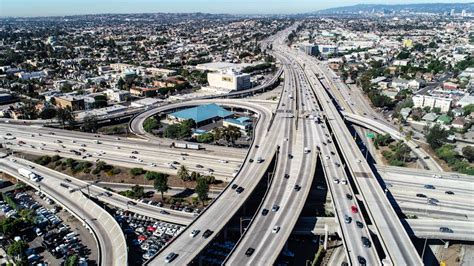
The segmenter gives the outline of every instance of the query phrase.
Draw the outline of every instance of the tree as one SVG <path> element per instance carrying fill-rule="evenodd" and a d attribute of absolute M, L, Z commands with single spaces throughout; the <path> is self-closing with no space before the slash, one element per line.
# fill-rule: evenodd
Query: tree
<path fill-rule="evenodd" d="M 146 119 L 143 124 L 143 127 L 145 131 L 151 133 L 153 130 L 158 129 L 162 126 L 161 125 L 157 119 L 153 117 L 150 117 Z"/>
<path fill-rule="evenodd" d="M 71 108 L 69 107 L 65 107 L 67 108 L 59 108 L 57 112 L 57 118 L 63 128 L 64 128 L 66 124 L 72 125 L 74 122 L 75 121 L 73 112 Z"/>
<path fill-rule="evenodd" d="M 226 137 L 226 140 L 231 142 L 233 145 L 237 139 L 241 137 L 241 132 L 239 128 L 234 126 L 229 126 L 225 128 L 224 133 Z"/>
<path fill-rule="evenodd" d="M 450 134 L 439 125 L 437 123 L 436 125 L 429 129 L 425 136 L 426 138 L 427 143 L 429 144 L 431 148 L 435 150 L 442 146 L 446 141 L 447 136 Z"/>
<path fill-rule="evenodd" d="M 185 166 L 183 164 L 178 171 L 177 174 L 177 175 L 180 179 L 184 181 L 188 181 L 190 176 L 189 177 L 189 172 Z"/>
<path fill-rule="evenodd" d="M 168 191 L 169 188 L 167 184 L 168 182 L 168 176 L 164 174 L 160 173 L 159 176 L 158 174 L 154 180 L 154 187 L 157 191 L 161 193 L 161 198 L 163 201 L 163 194 Z"/>
<path fill-rule="evenodd" d="M 81 127 L 82 131 L 89 132 L 96 132 L 99 127 L 98 124 L 97 117 L 94 115 L 86 115 L 83 120 L 83 124 Z"/>
<path fill-rule="evenodd" d="M 130 173 L 134 176 L 140 175 L 145 173 L 145 170 L 142 168 L 132 168 L 131 170 L 130 168 Z"/>
<path fill-rule="evenodd" d="M 105 95 L 96 95 L 94 98 L 95 102 L 94 103 L 94 107 L 97 108 L 102 108 L 107 106 L 108 104 L 107 99 Z"/>
<path fill-rule="evenodd" d="M 198 142 L 203 143 L 211 143 L 214 139 L 213 134 L 209 133 L 205 133 L 205 134 L 198 135 L 196 139 Z"/>
<path fill-rule="evenodd" d="M 57 116 L 57 111 L 53 108 L 44 108 L 39 115 L 40 118 L 43 119 L 51 119 Z"/>
<path fill-rule="evenodd" d="M 474 104 L 469 104 L 463 107 L 464 116 L 465 114 L 466 116 L 472 113 L 473 111 L 474 113 Z"/>
<path fill-rule="evenodd" d="M 67 257 L 64 265 L 67 266 L 75 266 L 79 265 L 79 257 L 75 254 Z"/>
<path fill-rule="evenodd" d="M 165 174 L 153 171 L 147 171 L 145 175 L 145 179 L 150 180 L 154 180 L 158 178 L 163 175 L 167 175 Z"/>
<path fill-rule="evenodd" d="M 122 77 L 120 77 L 117 83 L 117 87 L 119 90 L 123 90 L 124 88 L 125 82 Z"/>
<path fill-rule="evenodd" d="M 204 206 L 204 199 L 205 201 L 208 197 L 209 186 L 205 178 L 200 178 L 197 180 L 197 184 L 195 188 L 195 192 L 197 193 L 198 198 L 202 203 Z"/>
<path fill-rule="evenodd" d="M 473 162 L 474 160 L 474 147 L 471 145 L 470 145 L 462 148 L 462 153 L 465 158 L 470 162 Z"/>
<path fill-rule="evenodd" d="M 25 252 L 28 247 L 27 243 L 25 241 L 21 240 L 19 241 L 14 241 L 9 245 L 7 249 L 7 253 L 9 256 L 17 258 L 16 260 L 19 261 L 23 258 L 26 257 Z"/>

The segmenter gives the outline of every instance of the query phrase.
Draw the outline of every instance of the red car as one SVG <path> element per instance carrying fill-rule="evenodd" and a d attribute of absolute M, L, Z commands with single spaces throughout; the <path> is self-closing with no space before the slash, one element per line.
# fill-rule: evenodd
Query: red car
<path fill-rule="evenodd" d="M 354 205 L 350 207 L 352 208 L 351 209 L 352 213 L 358 213 L 358 210 L 356 206 Z"/>

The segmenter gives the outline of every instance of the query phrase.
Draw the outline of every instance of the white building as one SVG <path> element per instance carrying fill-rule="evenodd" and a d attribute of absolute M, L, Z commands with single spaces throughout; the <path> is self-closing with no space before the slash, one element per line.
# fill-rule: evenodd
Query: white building
<path fill-rule="evenodd" d="M 413 99 L 414 107 L 417 108 L 422 108 L 426 107 L 435 108 L 440 108 L 440 111 L 444 113 L 448 112 L 450 110 L 451 106 L 452 99 L 448 98 L 443 98 L 431 96 L 420 95 L 416 95 L 411 99 Z"/>
<path fill-rule="evenodd" d="M 231 70 L 226 70 L 228 71 L 211 72 L 207 74 L 207 79 L 210 87 L 219 88 L 223 90 L 230 91 L 247 89 L 251 88 L 250 74 L 237 73 Z"/>
<path fill-rule="evenodd" d="M 109 89 L 108 88 L 105 92 L 106 95 L 109 100 L 117 102 L 121 102 L 125 101 L 130 98 L 130 92 L 125 90 Z"/>
<path fill-rule="evenodd" d="M 317 45 L 318 49 L 321 54 L 325 55 L 338 53 L 338 47 L 335 45 Z"/>
<path fill-rule="evenodd" d="M 457 103 L 458 106 L 465 107 L 465 106 L 470 104 L 474 104 L 474 96 L 469 95 L 465 95 L 464 97 L 460 99 Z"/>

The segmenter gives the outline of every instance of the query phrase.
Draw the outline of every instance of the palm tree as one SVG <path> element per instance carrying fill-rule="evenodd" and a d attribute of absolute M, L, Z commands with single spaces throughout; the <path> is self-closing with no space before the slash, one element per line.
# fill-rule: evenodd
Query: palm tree
<path fill-rule="evenodd" d="M 233 144 L 235 144 L 235 141 L 239 138 L 240 138 L 242 134 L 239 128 L 234 126 L 228 126 L 226 129 L 226 139 L 232 143 Z"/>

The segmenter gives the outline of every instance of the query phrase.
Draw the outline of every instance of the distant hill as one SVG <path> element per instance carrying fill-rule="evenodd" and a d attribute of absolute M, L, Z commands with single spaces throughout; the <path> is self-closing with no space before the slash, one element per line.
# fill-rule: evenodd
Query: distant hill
<path fill-rule="evenodd" d="M 450 13 L 451 9 L 455 9 L 456 13 L 460 13 L 462 9 L 467 11 L 465 12 L 474 12 L 474 2 L 472 3 L 436 3 L 414 4 L 398 4 L 394 5 L 380 4 L 361 4 L 350 6 L 339 7 L 326 9 L 315 12 L 312 13 L 317 14 L 346 14 L 364 12 L 370 12 L 374 11 L 387 13 L 404 11 L 417 12 L 442 13 L 446 12 Z"/>

